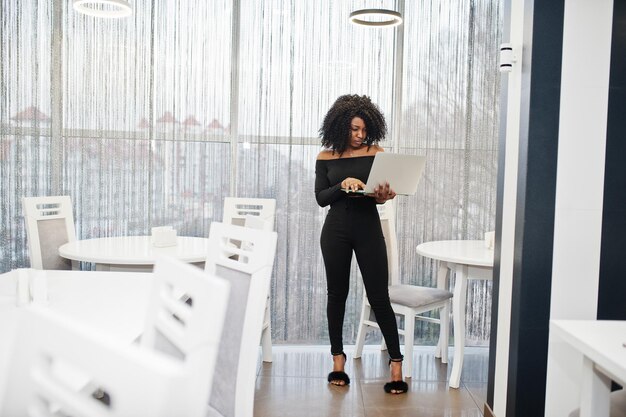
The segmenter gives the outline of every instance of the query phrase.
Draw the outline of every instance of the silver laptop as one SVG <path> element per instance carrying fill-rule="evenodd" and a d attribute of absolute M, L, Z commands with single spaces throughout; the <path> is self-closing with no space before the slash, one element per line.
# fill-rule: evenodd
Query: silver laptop
<path fill-rule="evenodd" d="M 411 195 L 415 194 L 420 179 L 424 170 L 426 160 L 425 156 L 410 155 L 384 152 L 379 152 L 375 155 L 374 160 L 366 185 L 365 189 L 355 191 L 358 193 L 373 193 L 375 187 L 381 184 L 389 183 L 391 189 L 399 195 Z M 347 192 L 353 192 L 347 190 L 343 190 Z"/>

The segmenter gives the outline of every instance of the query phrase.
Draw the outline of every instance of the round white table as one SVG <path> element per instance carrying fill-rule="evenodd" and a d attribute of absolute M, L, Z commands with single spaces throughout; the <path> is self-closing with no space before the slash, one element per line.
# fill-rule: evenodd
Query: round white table
<path fill-rule="evenodd" d="M 439 261 L 437 287 L 447 289 L 449 273 L 454 271 L 456 279 L 453 294 L 452 304 L 455 348 L 454 358 L 449 385 L 453 388 L 459 388 L 464 355 L 465 333 L 465 312 L 467 285 L 468 279 L 477 279 L 488 280 L 492 279 L 492 274 L 494 253 L 493 249 L 488 249 L 483 240 L 453 240 L 449 241 L 436 241 L 423 243 L 417 246 L 416 250 L 418 254 Z M 441 347 L 438 343 L 435 357 L 441 357 Z"/>
<path fill-rule="evenodd" d="M 153 247 L 150 236 L 129 236 L 127 237 L 110 237 L 73 241 L 59 247 L 59 255 L 65 258 L 76 261 L 91 262 L 96 264 L 96 270 L 103 271 L 151 271 L 157 258 L 161 256 L 169 256 L 184 262 L 202 264 L 206 259 L 208 252 L 209 242 L 208 238 L 177 236 L 177 245 L 165 247 Z"/>

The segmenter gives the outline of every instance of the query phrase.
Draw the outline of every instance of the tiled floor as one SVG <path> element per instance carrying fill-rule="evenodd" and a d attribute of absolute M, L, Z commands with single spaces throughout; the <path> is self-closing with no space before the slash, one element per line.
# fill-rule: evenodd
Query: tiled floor
<path fill-rule="evenodd" d="M 367 346 L 362 358 L 358 360 L 352 359 L 352 347 L 345 347 L 348 358 L 346 370 L 352 381 L 349 387 L 338 387 L 327 384 L 326 377 L 333 364 L 327 346 L 286 346 L 274 345 L 273 363 L 260 363 L 256 386 L 254 416 L 259 417 L 278 417 L 283 416 L 306 417 L 355 416 L 376 417 L 380 416 L 469 417 L 481 417 L 486 397 L 488 358 L 488 348 L 466 348 L 460 389 L 449 388 L 447 382 L 452 364 L 446 365 L 434 358 L 434 347 L 416 347 L 413 377 L 405 380 L 409 383 L 410 390 L 408 394 L 398 395 L 385 394 L 382 387 L 389 377 L 386 352 L 382 352 L 375 346 Z"/>

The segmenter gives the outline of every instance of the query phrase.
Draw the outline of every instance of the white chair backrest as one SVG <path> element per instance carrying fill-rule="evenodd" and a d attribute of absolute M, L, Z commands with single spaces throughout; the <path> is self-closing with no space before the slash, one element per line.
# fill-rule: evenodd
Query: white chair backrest
<path fill-rule="evenodd" d="M 395 215 L 395 205 L 394 200 L 389 200 L 381 205 L 377 206 L 381 222 L 381 225 L 387 249 L 389 276 L 389 281 L 390 285 L 397 285 L 401 284 L 399 276 L 399 263 L 398 246 L 396 230 Z"/>
<path fill-rule="evenodd" d="M 213 385 L 210 401 L 210 406 L 222 416 L 233 417 L 252 417 L 259 340 L 263 326 L 264 314 L 276 248 L 277 236 L 275 232 L 254 229 L 230 224 L 213 222 L 211 226 L 209 236 L 209 253 L 205 267 L 208 272 L 230 281 L 231 287 L 227 311 L 227 318 L 222 335 L 214 379 L 223 383 Z M 232 241 L 241 242 L 240 248 L 233 247 Z"/>
<path fill-rule="evenodd" d="M 23 208 L 31 263 L 31 267 L 37 269 L 72 269 L 71 262 L 59 256 L 58 247 L 68 242 L 76 240 L 72 210 L 71 200 L 69 196 L 52 196 L 48 197 L 23 197 Z"/>
<path fill-rule="evenodd" d="M 254 216 L 269 222 L 269 230 L 274 230 L 274 222 L 276 207 L 276 199 L 252 198 L 244 198 L 226 197 L 224 201 L 223 216 L 223 223 L 232 224 L 243 226 L 247 215 Z"/>
<path fill-rule="evenodd" d="M 141 337 L 141 345 L 168 355 L 183 361 L 188 372 L 194 380 L 194 390 L 187 401 L 207 407 L 221 335 L 225 318 L 229 290 L 230 284 L 225 280 L 211 275 L 194 266 L 169 258 L 164 257 L 157 260 L 154 270 L 154 281 L 143 333 Z"/>
<path fill-rule="evenodd" d="M 273 231 L 273 222 L 268 219 L 264 219 L 258 216 L 246 215 L 244 219 L 244 225 L 242 226 L 260 230 Z"/>
<path fill-rule="evenodd" d="M 0 393 L 0 416 L 53 416 L 68 415 L 85 417 L 170 416 L 200 416 L 203 410 L 193 410 L 181 400 L 184 391 L 192 388 L 187 381 L 183 365 L 169 358 L 134 345 L 129 345 L 102 334 L 71 318 L 38 306 L 31 306 L 20 310 L 16 338 L 8 371 L 4 374 L 6 378 L 4 392 Z M 71 389 L 75 376 L 85 377 L 102 390 L 106 403 L 93 397 L 91 390 Z"/>
<path fill-rule="evenodd" d="M 264 268 L 271 268 L 273 264 L 277 237 L 277 233 L 224 223 L 212 222 L 210 227 L 208 256 L 205 265 L 205 271 L 218 276 L 219 267 L 238 270 L 249 274 L 253 274 Z M 236 247 L 232 242 L 240 242 Z"/>

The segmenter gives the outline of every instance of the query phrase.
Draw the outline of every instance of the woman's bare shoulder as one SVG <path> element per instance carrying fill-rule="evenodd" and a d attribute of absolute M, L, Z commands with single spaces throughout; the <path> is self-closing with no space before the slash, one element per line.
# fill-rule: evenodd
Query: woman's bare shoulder
<path fill-rule="evenodd" d="M 323 150 L 318 154 L 317 159 L 318 160 L 324 160 L 337 159 L 338 156 L 339 155 L 331 150 Z"/>
<path fill-rule="evenodd" d="M 379 152 L 384 152 L 384 148 L 378 145 L 372 145 L 368 153 L 375 154 Z"/>

